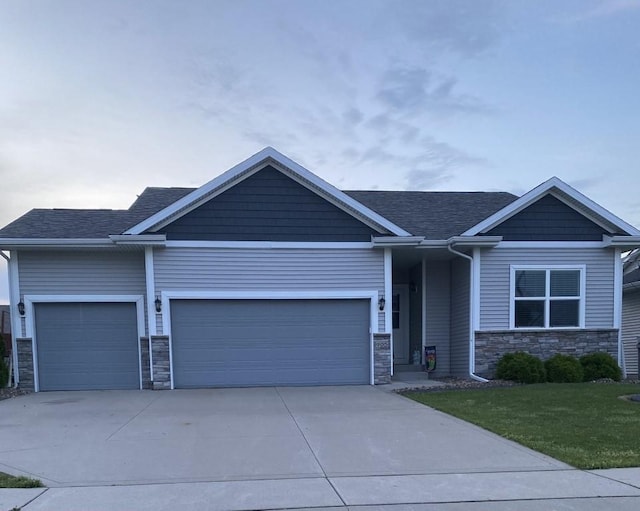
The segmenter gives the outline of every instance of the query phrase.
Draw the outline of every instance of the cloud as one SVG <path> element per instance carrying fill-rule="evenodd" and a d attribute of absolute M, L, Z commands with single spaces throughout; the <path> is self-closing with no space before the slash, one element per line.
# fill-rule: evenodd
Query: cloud
<path fill-rule="evenodd" d="M 393 18 L 409 39 L 432 47 L 436 47 L 469 57 L 477 56 L 495 44 L 502 35 L 501 22 L 507 3 L 496 0 L 404 0 L 400 2 L 390 2 L 388 14 L 391 20 Z"/>
<path fill-rule="evenodd" d="M 450 76 L 442 78 L 436 78 L 429 70 L 419 67 L 393 66 L 382 74 L 380 88 L 375 97 L 384 105 L 394 110 L 412 114 L 417 114 L 429 112 L 450 115 L 456 113 L 474 114 L 490 112 L 492 109 L 477 97 L 471 95 L 457 94 L 454 90 L 457 84 L 457 78 Z"/>
<path fill-rule="evenodd" d="M 633 11 L 640 11 L 640 0 L 603 0 L 593 7 L 575 15 L 569 16 L 558 21 L 573 22 L 577 22 L 592 19 L 610 17 L 620 15 L 625 15 Z"/>

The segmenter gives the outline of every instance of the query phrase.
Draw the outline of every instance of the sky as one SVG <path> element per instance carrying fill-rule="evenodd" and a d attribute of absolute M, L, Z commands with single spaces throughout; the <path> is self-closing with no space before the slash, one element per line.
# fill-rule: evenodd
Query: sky
<path fill-rule="evenodd" d="M 640 0 L 189 0 L 0 0 L 0 227 L 34 208 L 127 208 L 146 186 L 200 186 L 269 144 L 340 189 L 508 191 L 520 195 L 555 175 L 630 223 L 640 228 Z M 0 257 L 0 303 L 8 303 L 6 264 Z"/>

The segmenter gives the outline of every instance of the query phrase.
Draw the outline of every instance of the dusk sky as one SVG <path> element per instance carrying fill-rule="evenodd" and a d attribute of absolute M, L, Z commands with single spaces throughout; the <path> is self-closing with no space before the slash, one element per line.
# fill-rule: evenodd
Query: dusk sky
<path fill-rule="evenodd" d="M 229 1 L 109 0 L 0 0 L 0 227 L 35 207 L 127 208 L 146 186 L 200 186 L 269 144 L 340 189 L 527 191 L 555 174 L 634 226 L 640 227 L 640 0 L 233 0 Z M 0 304 L 8 301 L 6 266 L 0 258 Z"/>

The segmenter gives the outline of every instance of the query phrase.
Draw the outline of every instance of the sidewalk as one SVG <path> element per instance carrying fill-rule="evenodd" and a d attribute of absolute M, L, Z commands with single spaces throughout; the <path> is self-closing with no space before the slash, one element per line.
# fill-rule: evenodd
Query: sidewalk
<path fill-rule="evenodd" d="M 6 511 L 17 508 L 29 511 L 110 511 L 117 509 L 147 511 L 188 511 L 217 510 L 240 511 L 259 509 L 282 509 L 333 508 L 337 510 L 354 507 L 363 511 L 383 510 L 404 511 L 477 511 L 481 510 L 502 511 L 514 509 L 527 511 L 550 510 L 590 510 L 614 509 L 622 511 L 640 509 L 640 468 L 589 471 L 571 470 L 555 470 L 528 472 L 445 474 L 390 476 L 344 477 L 229 481 L 121 486 L 69 487 L 44 489 L 0 490 L 0 510 Z"/>

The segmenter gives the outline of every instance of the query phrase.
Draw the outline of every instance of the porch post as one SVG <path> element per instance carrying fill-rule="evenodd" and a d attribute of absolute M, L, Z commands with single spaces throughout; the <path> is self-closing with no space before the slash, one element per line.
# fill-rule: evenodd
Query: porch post
<path fill-rule="evenodd" d="M 392 248 L 384 248 L 384 294 L 385 302 L 384 315 L 385 333 L 389 333 L 390 343 L 390 356 L 389 359 L 391 377 L 394 373 L 394 365 L 393 361 L 394 355 L 394 347 L 392 315 L 392 302 L 393 298 L 392 277 Z"/>

